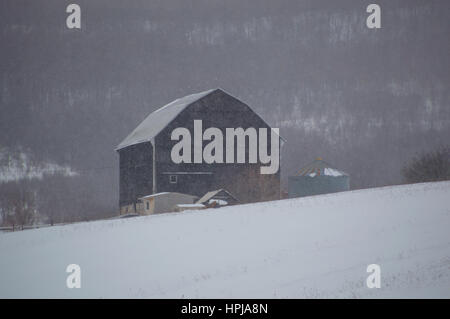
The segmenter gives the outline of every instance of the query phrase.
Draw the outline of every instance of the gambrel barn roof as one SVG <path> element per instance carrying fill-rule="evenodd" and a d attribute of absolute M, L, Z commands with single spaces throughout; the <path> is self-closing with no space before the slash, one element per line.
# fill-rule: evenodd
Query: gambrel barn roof
<path fill-rule="evenodd" d="M 188 106 L 214 92 L 218 91 L 230 95 L 219 88 L 217 89 L 213 89 L 198 93 L 189 95 L 182 98 L 177 99 L 153 112 L 146 117 L 116 148 L 116 152 L 129 146 L 151 141 L 155 137 Z"/>
<path fill-rule="evenodd" d="M 188 106 L 216 90 L 209 90 L 203 92 L 189 95 L 179 99 L 177 99 L 153 112 L 146 117 L 117 147 L 116 150 L 119 150 L 129 146 L 149 141 L 157 135 L 181 112 Z"/>

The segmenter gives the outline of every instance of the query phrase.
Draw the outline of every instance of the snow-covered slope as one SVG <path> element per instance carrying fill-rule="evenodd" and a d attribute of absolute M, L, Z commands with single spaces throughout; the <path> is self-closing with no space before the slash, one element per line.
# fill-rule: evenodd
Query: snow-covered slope
<path fill-rule="evenodd" d="M 450 297 L 450 181 L 373 189 L 191 212 L 85 223 L 12 233 L 0 233 L 0 297 L 171 297 L 175 298 L 208 297 L 296 298 L 347 297 L 353 298 L 376 297 Z M 73 263 L 81 266 L 81 289 L 66 288 L 66 266 Z M 366 288 L 367 266 L 376 263 L 381 266 L 381 289 Z"/>

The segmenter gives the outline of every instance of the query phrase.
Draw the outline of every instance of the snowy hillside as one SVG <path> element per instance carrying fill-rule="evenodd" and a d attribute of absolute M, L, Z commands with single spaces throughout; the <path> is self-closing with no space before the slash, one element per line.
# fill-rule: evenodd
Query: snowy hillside
<path fill-rule="evenodd" d="M 373 189 L 200 211 L 85 223 L 19 232 L 0 234 L 0 297 L 106 297 L 191 298 L 202 297 L 247 298 L 323 298 L 343 297 L 348 298 L 383 297 L 450 297 L 450 181 Z M 66 288 L 66 266 L 73 263 L 81 266 L 81 289 Z M 381 268 L 381 289 L 366 288 L 367 269 L 368 264 L 378 264 Z"/>

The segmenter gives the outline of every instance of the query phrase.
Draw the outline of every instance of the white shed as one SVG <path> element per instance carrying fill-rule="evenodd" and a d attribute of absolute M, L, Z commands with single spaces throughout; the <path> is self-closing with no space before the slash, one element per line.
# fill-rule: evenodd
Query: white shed
<path fill-rule="evenodd" d="M 193 204 L 198 197 L 192 195 L 174 192 L 163 192 L 141 197 L 140 199 L 143 204 L 142 207 L 141 214 L 145 215 L 162 213 L 174 211 L 174 208 L 179 204 Z"/>

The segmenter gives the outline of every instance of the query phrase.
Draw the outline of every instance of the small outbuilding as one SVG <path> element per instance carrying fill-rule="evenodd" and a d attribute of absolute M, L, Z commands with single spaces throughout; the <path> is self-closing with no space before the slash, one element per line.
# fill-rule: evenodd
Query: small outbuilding
<path fill-rule="evenodd" d="M 142 204 L 139 213 L 143 215 L 155 214 L 175 211 L 176 205 L 181 204 L 194 204 L 194 202 L 198 197 L 192 195 L 174 192 L 164 192 L 160 193 L 154 194 L 138 198 Z"/>
<path fill-rule="evenodd" d="M 311 163 L 305 166 L 298 171 L 297 175 L 288 177 L 288 197 L 291 198 L 315 195 L 331 193 L 349 190 L 350 182 L 350 176 L 344 172 L 333 167 L 319 157 L 317 158 Z"/>
<path fill-rule="evenodd" d="M 220 189 L 212 191 L 211 191 L 207 193 L 199 199 L 196 203 L 205 205 L 207 207 L 216 207 L 236 204 L 238 202 L 237 198 L 232 195 L 231 193 L 224 189 Z"/>

